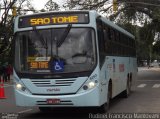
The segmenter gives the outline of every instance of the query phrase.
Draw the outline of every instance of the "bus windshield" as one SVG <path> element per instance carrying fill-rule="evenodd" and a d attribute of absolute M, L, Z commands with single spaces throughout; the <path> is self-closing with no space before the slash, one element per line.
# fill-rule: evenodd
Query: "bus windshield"
<path fill-rule="evenodd" d="M 55 28 L 51 29 L 46 29 L 44 30 L 36 29 L 36 33 L 34 29 L 29 31 L 25 31 L 16 33 L 16 37 L 15 58 L 15 64 L 16 70 L 22 73 L 24 72 L 31 73 L 69 73 L 87 71 L 92 70 L 94 66 L 96 57 L 95 54 L 95 39 L 94 30 L 91 28 L 70 28 L 69 32 L 63 42 L 60 46 L 57 46 L 57 44 L 61 39 L 64 32 L 65 32 L 66 28 Z"/>

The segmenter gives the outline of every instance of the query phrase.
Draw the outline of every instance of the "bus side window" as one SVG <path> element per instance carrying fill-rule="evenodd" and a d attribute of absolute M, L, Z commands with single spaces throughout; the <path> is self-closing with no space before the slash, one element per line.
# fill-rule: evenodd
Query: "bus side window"
<path fill-rule="evenodd" d="M 108 31 L 108 40 L 111 40 L 111 29 L 109 27 L 107 33 Z"/>
<path fill-rule="evenodd" d="M 111 34 L 111 30 L 108 26 L 106 29 L 107 29 L 105 34 L 106 34 L 107 39 L 106 37 L 105 48 L 105 52 L 108 54 L 106 55 L 111 55 L 112 53 L 112 42 L 111 37 L 112 39 Z"/>
<path fill-rule="evenodd" d="M 105 56 L 105 47 L 104 43 L 105 45 L 104 34 L 104 30 L 103 32 L 104 26 L 101 20 L 97 20 L 97 27 L 98 39 L 99 51 L 100 65 L 101 68 L 104 62 Z"/>
<path fill-rule="evenodd" d="M 115 32 L 112 28 L 111 30 L 111 40 L 114 41 L 115 41 Z"/>
<path fill-rule="evenodd" d="M 97 30 L 98 36 L 99 48 L 100 52 L 103 52 L 104 50 L 104 37 L 103 30 L 103 26 L 99 24 L 97 24 Z"/>
<path fill-rule="evenodd" d="M 104 44 L 105 46 L 104 47 L 106 48 L 104 49 L 106 54 L 108 53 L 109 49 L 109 41 L 108 32 L 108 28 L 106 26 L 104 29 L 104 39 L 105 43 Z"/>
<path fill-rule="evenodd" d="M 119 42 L 120 42 L 120 34 L 117 30 L 116 32 L 116 41 Z"/>

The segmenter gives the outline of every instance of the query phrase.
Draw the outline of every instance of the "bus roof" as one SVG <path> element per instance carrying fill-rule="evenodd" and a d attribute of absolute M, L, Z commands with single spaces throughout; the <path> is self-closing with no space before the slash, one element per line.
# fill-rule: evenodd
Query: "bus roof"
<path fill-rule="evenodd" d="M 129 36 L 130 37 L 134 39 L 135 37 L 130 33 L 117 25 L 112 22 L 108 19 L 104 17 L 103 17 L 94 10 L 71 10 L 69 11 L 54 11 L 44 12 L 31 14 L 27 15 L 23 15 L 17 16 L 17 19 L 19 19 L 19 17 L 28 17 L 38 15 L 48 14 L 55 13 L 61 13 L 59 14 L 64 13 L 64 14 L 67 13 L 86 13 L 84 12 L 88 13 L 94 17 L 95 17 L 95 19 L 99 18 L 105 23 L 109 26 L 113 28 L 114 29 L 115 29 L 124 34 Z"/>
<path fill-rule="evenodd" d="M 25 17 L 38 15 L 45 14 L 58 13 L 74 13 L 72 12 L 77 13 L 86 12 L 95 11 L 93 10 L 70 10 L 66 11 L 54 11 L 42 12 L 36 13 L 25 15 L 20 15 L 16 17 Z"/>
<path fill-rule="evenodd" d="M 109 20 L 103 17 L 101 17 L 101 20 L 104 22 L 109 26 L 124 34 L 129 36 L 130 37 L 134 39 L 135 37 L 130 33 L 119 26 L 115 24 Z"/>

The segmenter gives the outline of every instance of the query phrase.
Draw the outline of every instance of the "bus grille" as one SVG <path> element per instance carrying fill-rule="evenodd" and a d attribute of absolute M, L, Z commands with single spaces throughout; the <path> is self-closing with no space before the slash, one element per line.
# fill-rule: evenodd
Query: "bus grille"
<path fill-rule="evenodd" d="M 39 80 L 35 79 L 37 80 L 33 79 L 32 78 L 31 82 L 38 87 L 49 87 L 64 86 L 70 86 L 74 83 L 76 79 L 58 79 L 46 80 L 48 79 L 44 80 Z"/>
<path fill-rule="evenodd" d="M 59 104 L 48 104 L 47 101 L 37 101 L 37 105 L 40 106 L 44 105 L 48 105 L 61 106 L 61 105 L 64 106 L 72 106 L 73 105 L 72 101 L 68 100 L 61 100 Z"/>

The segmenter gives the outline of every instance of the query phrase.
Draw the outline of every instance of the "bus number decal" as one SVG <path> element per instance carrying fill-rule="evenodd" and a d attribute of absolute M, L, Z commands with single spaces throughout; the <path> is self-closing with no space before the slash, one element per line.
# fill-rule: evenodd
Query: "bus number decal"
<path fill-rule="evenodd" d="M 95 74 L 89 78 L 91 79 L 89 80 L 95 80 L 97 78 L 97 74 Z"/>

